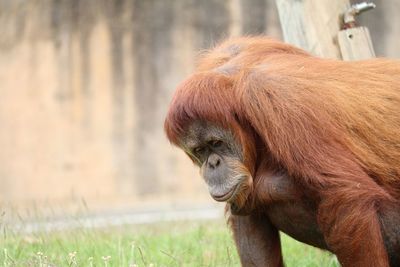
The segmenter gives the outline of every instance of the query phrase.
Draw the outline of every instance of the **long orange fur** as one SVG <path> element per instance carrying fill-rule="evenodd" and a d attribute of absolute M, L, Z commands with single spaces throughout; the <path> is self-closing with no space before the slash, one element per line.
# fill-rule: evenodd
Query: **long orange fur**
<path fill-rule="evenodd" d="M 202 55 L 196 72 L 179 86 L 173 98 L 165 124 L 166 136 L 178 146 L 188 124 L 196 120 L 208 120 L 233 131 L 245 150 L 246 166 L 253 172 L 255 159 L 258 153 L 248 134 L 251 130 L 259 137 L 274 159 L 286 169 L 288 173 L 313 192 L 319 200 L 318 219 L 327 242 L 338 257 L 343 266 L 390 266 L 383 242 L 377 213 L 384 203 L 398 202 L 400 198 L 400 61 L 381 59 L 347 62 L 317 58 L 295 47 L 265 37 L 245 37 L 228 40 Z"/>

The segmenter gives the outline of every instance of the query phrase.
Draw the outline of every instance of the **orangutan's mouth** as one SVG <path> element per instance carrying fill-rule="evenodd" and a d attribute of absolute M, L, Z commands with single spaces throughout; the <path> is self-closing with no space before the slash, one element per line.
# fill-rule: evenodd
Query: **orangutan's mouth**
<path fill-rule="evenodd" d="M 211 190 L 210 189 L 210 194 L 214 200 L 218 201 L 219 202 L 229 202 L 234 199 L 240 188 L 240 183 L 237 183 L 232 189 L 222 194 L 216 194 L 211 192 Z"/>

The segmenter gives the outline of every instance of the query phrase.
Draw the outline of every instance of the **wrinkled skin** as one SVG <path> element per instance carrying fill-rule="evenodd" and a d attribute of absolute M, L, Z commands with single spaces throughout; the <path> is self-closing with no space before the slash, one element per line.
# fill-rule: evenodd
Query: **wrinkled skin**
<path fill-rule="evenodd" d="M 234 136 L 229 131 L 205 122 L 194 122 L 188 127 L 186 136 L 182 139 L 181 147 L 201 169 L 201 173 L 208 186 L 210 194 L 216 201 L 227 202 L 227 209 L 230 216 L 229 221 L 234 234 L 235 240 L 243 266 L 283 266 L 278 230 L 282 231 L 296 239 L 307 244 L 323 249 L 330 250 L 320 229 L 317 218 L 317 204 L 314 196 L 299 184 L 282 169 L 264 162 L 257 162 L 252 174 L 243 162 L 243 153 Z M 383 235 L 391 266 L 400 266 L 400 208 L 393 206 L 379 212 Z"/>
<path fill-rule="evenodd" d="M 187 136 L 182 141 L 181 147 L 186 153 L 201 169 L 201 173 L 208 186 L 210 194 L 216 201 L 225 201 L 229 203 L 238 203 L 240 197 L 245 200 L 250 192 L 249 189 L 252 179 L 250 174 L 242 162 L 243 158 L 241 148 L 234 142 L 228 142 L 225 140 L 233 140 L 233 135 L 226 131 L 222 131 L 216 127 L 204 123 L 198 122 L 193 124 L 189 127 Z"/>

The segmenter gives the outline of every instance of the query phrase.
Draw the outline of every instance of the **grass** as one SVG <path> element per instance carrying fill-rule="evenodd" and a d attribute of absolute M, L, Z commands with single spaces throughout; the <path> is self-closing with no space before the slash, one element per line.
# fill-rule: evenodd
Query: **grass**
<path fill-rule="evenodd" d="M 5 231 L 0 239 L 0 266 L 6 267 L 15 266 L 36 266 L 40 267 L 49 266 L 101 266 L 105 267 L 118 266 L 125 266 L 129 267 L 138 266 L 153 267 L 188 266 L 194 267 L 201 266 L 240 266 L 240 262 L 229 231 L 223 221 L 209 221 L 205 222 L 194 222 L 162 223 L 154 225 L 138 226 L 129 226 L 105 229 L 83 229 L 51 233 L 39 233 L 32 235 L 25 235 Z M 317 249 L 302 244 L 282 234 L 283 253 L 286 265 L 299 267 L 306 266 L 339 266 L 334 256 Z"/>

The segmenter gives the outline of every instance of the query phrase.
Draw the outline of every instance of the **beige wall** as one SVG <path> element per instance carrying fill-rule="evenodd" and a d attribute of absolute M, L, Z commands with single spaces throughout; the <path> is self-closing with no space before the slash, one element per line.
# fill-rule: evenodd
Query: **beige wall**
<path fill-rule="evenodd" d="M 135 206 L 146 202 L 159 204 L 210 202 L 205 186 L 198 176 L 198 172 L 184 154 L 171 146 L 163 135 L 163 121 L 171 95 L 178 82 L 192 71 L 195 56 L 199 50 L 208 47 L 217 40 L 230 35 L 266 33 L 279 37 L 279 30 L 275 8 L 272 1 L 264 0 L 199 1 L 193 0 L 153 0 L 129 1 L 65 0 L 9 1 L 1 0 L 0 6 L 0 118 L 2 129 L 0 133 L 0 199 L 2 207 L 10 204 L 25 207 L 30 205 L 62 207 L 83 199 L 91 207 Z"/>
<path fill-rule="evenodd" d="M 0 0 L 0 120 L 2 129 L 0 135 L 0 205 L 26 207 L 31 205 L 64 207 L 84 200 L 92 208 L 135 206 L 151 203 L 161 205 L 211 202 L 197 171 L 183 153 L 171 147 L 165 138 L 162 127 L 165 113 L 172 93 L 178 83 L 192 71 L 195 57 L 199 50 L 206 48 L 221 38 L 232 35 L 265 33 L 280 38 L 279 24 L 273 0 L 131 0 L 46 0 L 24 1 Z M 379 8 L 361 16 L 361 23 L 369 25 L 378 55 L 400 57 L 399 43 L 400 29 L 399 15 L 400 3 L 395 0 L 375 0 Z"/>

